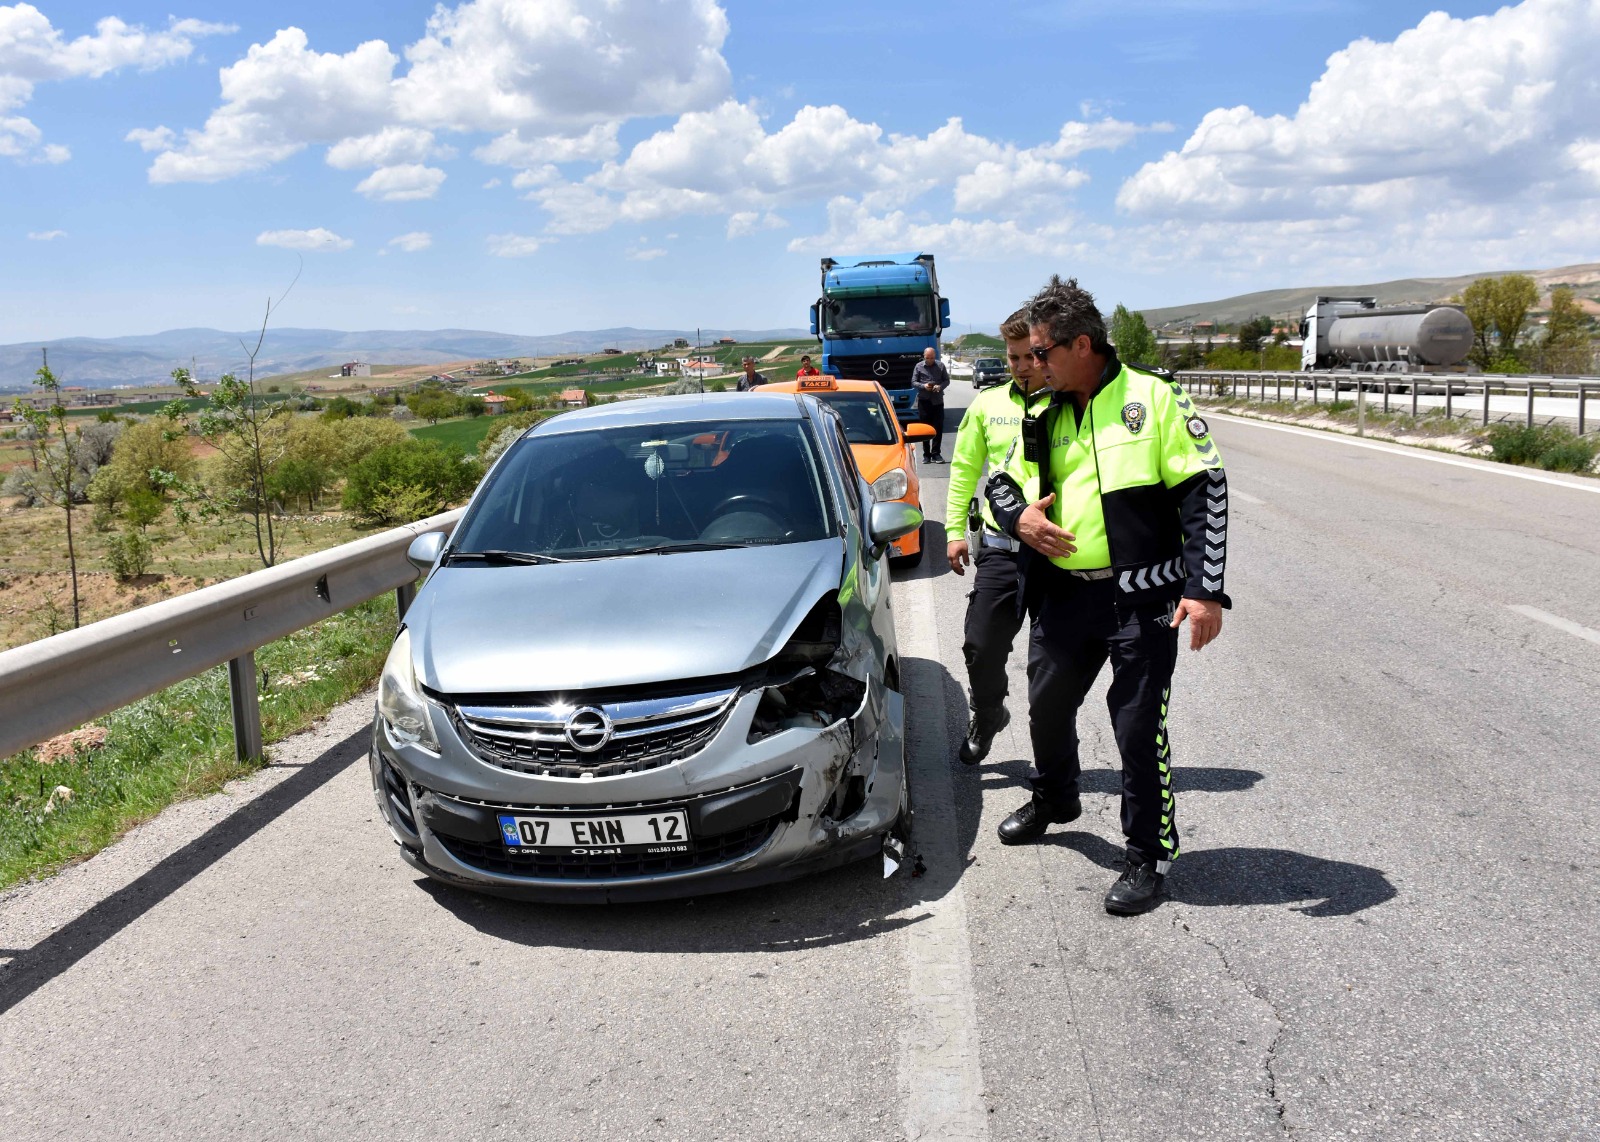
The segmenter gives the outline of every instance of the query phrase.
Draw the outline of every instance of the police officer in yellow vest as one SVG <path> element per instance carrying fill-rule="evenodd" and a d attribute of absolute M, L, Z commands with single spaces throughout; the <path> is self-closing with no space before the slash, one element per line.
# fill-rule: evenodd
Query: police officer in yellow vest
<path fill-rule="evenodd" d="M 1104 898 L 1108 913 L 1137 914 L 1154 906 L 1171 864 L 1179 855 L 1166 720 L 1181 623 L 1190 622 L 1190 648 L 1198 651 L 1218 635 L 1229 599 L 1224 591 L 1227 527 L 1227 483 L 1217 445 L 1181 386 L 1165 373 L 1122 363 L 1110 345 L 1093 297 L 1072 281 L 1054 278 L 1028 305 L 1032 351 L 1056 395 L 1046 413 L 1025 423 L 1005 474 L 990 481 L 988 496 L 997 524 L 1024 543 L 1020 565 L 1023 597 L 1033 621 L 1028 664 L 1033 798 L 999 826 L 1001 840 L 1011 845 L 1036 839 L 1052 824 L 1080 816 L 1077 709 L 1108 657 L 1114 670 L 1108 700 L 1123 771 L 1121 824 L 1126 840 L 1126 868 Z"/>
<path fill-rule="evenodd" d="M 1006 662 L 1023 617 L 1018 602 L 1017 554 L 1020 542 L 1000 530 L 986 501 L 973 500 L 985 467 L 991 476 L 1001 472 L 1024 418 L 1042 413 L 1053 396 L 1031 354 L 1026 311 L 1017 311 L 1000 327 L 1013 380 L 1009 384 L 987 388 L 976 396 L 961 420 L 950 465 L 946 521 L 952 531 L 965 520 L 977 544 L 973 551 L 965 534 L 950 539 L 946 556 L 954 573 L 963 576 L 969 559 L 974 568 L 973 587 L 968 596 L 963 649 L 969 680 L 970 721 L 958 755 L 963 764 L 975 764 L 988 755 L 995 734 L 1008 723 Z M 972 503 L 978 503 L 977 519 L 970 519 Z"/>

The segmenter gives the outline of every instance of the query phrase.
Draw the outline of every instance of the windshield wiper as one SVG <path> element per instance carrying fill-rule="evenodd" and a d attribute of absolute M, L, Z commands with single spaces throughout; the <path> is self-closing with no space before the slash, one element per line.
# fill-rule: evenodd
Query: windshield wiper
<path fill-rule="evenodd" d="M 520 565 L 535 565 L 568 562 L 566 560 L 544 554 L 498 549 L 488 549 L 482 551 L 460 552 L 452 552 L 448 555 L 447 562 L 466 561 L 470 560 L 488 563 L 498 563 Z"/>

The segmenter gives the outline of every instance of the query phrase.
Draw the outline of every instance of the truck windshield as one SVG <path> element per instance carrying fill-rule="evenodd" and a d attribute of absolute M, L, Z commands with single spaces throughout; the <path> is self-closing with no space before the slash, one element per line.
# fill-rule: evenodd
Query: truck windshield
<path fill-rule="evenodd" d="M 827 313 L 826 332 L 829 337 L 879 337 L 930 334 L 935 329 L 933 297 L 926 295 L 910 296 L 829 298 L 824 306 Z"/>
<path fill-rule="evenodd" d="M 483 566 L 512 552 L 532 562 L 537 556 L 564 560 L 727 547 L 806 542 L 834 534 L 815 447 L 800 421 L 732 420 L 600 428 L 530 437 L 516 443 L 478 493 L 452 544 L 451 560 Z"/>

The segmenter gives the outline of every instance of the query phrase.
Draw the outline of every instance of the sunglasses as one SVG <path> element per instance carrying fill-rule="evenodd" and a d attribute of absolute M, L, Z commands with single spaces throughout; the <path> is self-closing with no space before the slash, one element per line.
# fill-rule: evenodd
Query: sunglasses
<path fill-rule="evenodd" d="M 1059 347 L 1059 343 L 1052 343 L 1051 345 L 1043 347 L 1030 347 L 1029 352 L 1036 361 L 1042 363 L 1046 361 L 1050 352 L 1055 348 Z"/>

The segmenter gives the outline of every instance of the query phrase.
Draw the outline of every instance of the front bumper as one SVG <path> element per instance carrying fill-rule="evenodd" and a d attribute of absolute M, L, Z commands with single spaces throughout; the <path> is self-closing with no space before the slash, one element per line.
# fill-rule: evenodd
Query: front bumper
<path fill-rule="evenodd" d="M 481 892 L 530 900 L 616 902 L 698 895 L 784 880 L 874 854 L 905 808 L 904 700 L 873 680 L 857 712 L 822 729 L 787 728 L 752 744 L 746 741 L 762 691 L 741 694 L 719 733 L 698 754 L 659 769 L 595 779 L 541 777 L 499 769 L 470 754 L 441 710 L 433 709 L 440 754 L 396 743 L 375 716 L 370 761 L 378 804 L 407 863 L 434 879 Z M 500 839 L 495 813 L 508 810 L 554 814 L 603 808 L 609 811 L 685 811 L 689 814 L 692 852 L 670 856 L 611 855 L 529 856 L 507 848 Z"/>

